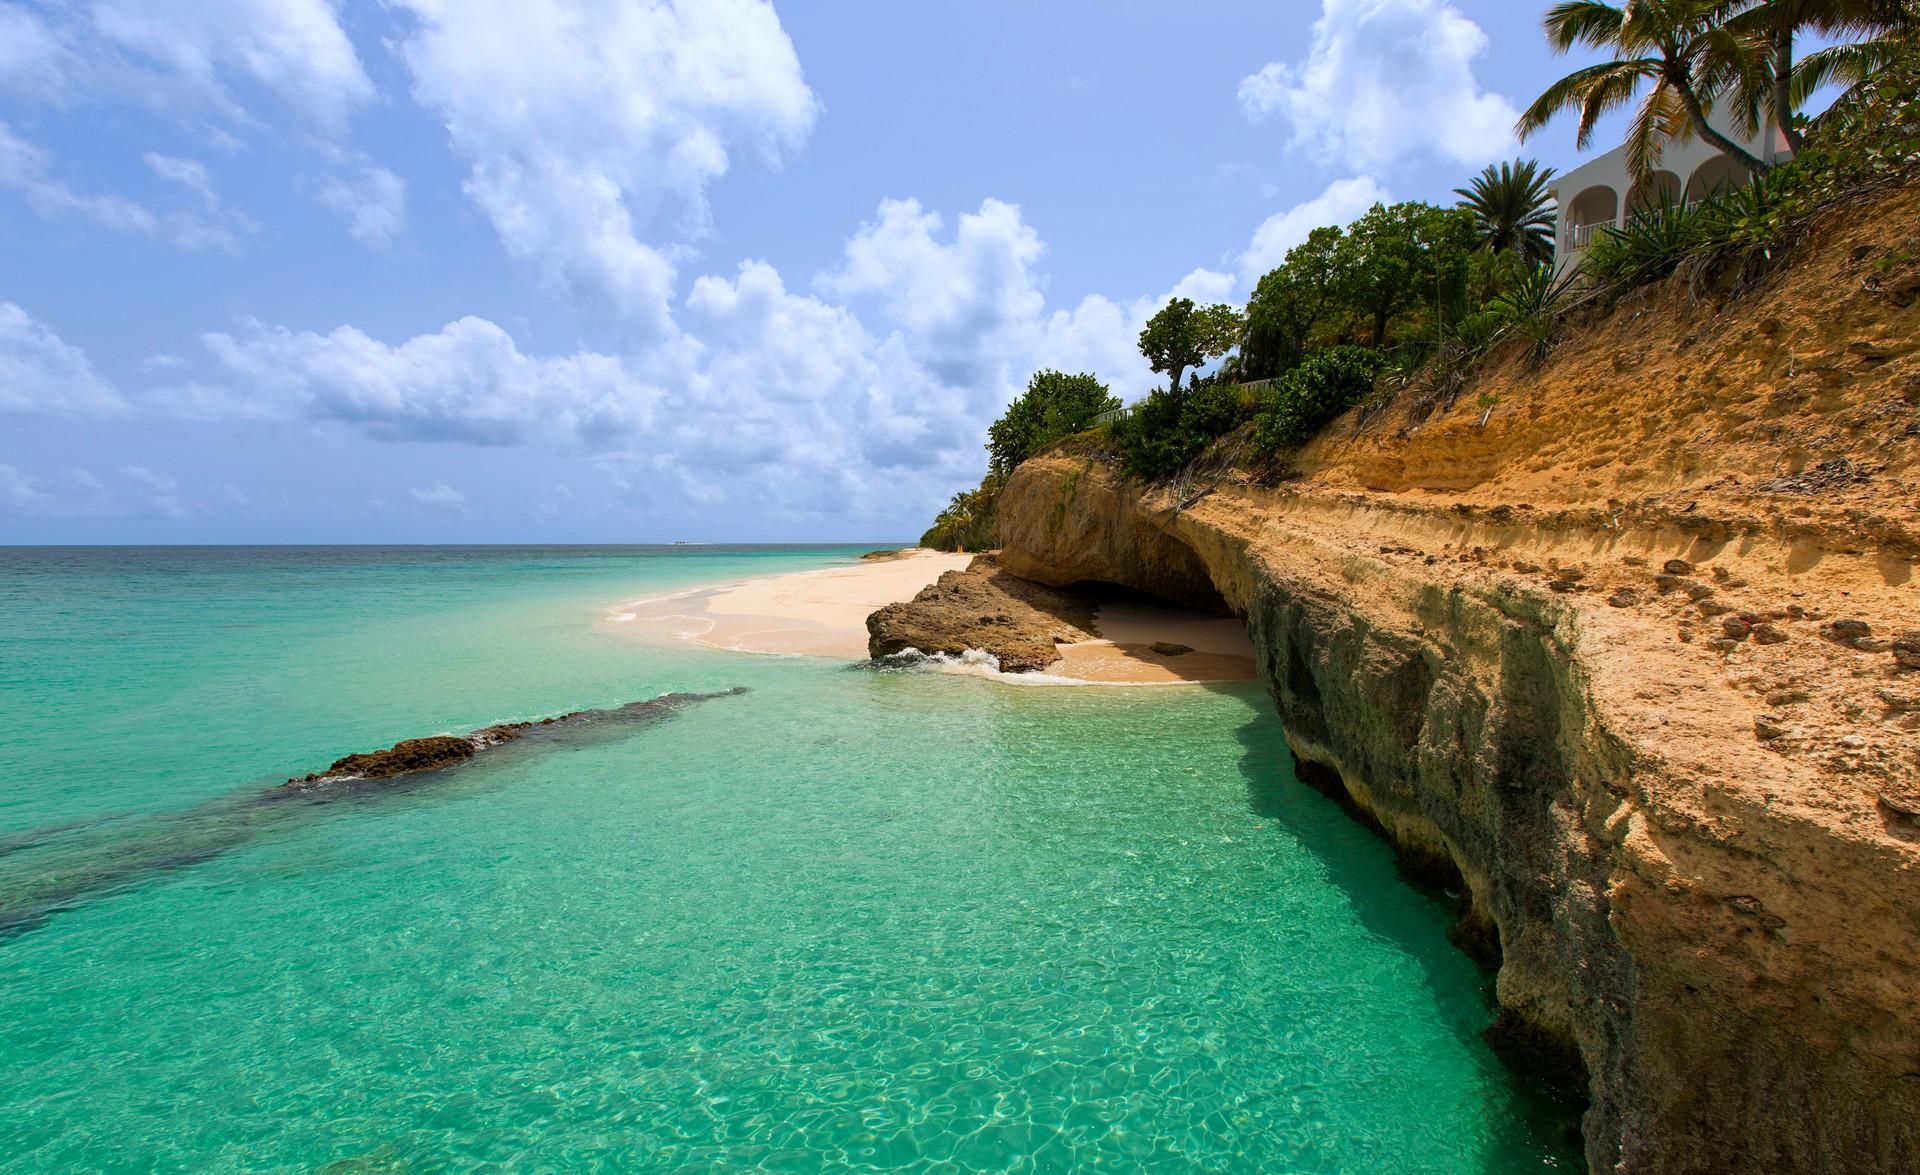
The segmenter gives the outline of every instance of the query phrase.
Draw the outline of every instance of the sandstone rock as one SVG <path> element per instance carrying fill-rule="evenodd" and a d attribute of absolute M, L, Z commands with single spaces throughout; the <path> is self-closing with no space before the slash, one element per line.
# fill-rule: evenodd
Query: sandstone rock
<path fill-rule="evenodd" d="M 1662 566 L 1662 570 L 1665 574 L 1673 576 L 1684 576 L 1691 575 L 1694 571 L 1694 566 L 1685 560 L 1675 559 L 1669 559 Z"/>
<path fill-rule="evenodd" d="M 1763 741 L 1771 741 L 1785 735 L 1788 731 L 1777 715 L 1761 715 L 1754 718 L 1754 726 L 1756 737 Z"/>
<path fill-rule="evenodd" d="M 1728 616 L 1721 621 L 1721 631 L 1727 638 L 1738 641 L 1743 641 L 1753 634 L 1753 626 L 1743 618 L 1736 616 Z"/>
<path fill-rule="evenodd" d="M 1891 811 L 1909 819 L 1920 818 L 1920 788 L 1890 784 L 1885 784 L 1879 789 L 1877 797 L 1878 803 Z"/>
<path fill-rule="evenodd" d="M 1920 631 L 1908 631 L 1895 638 L 1891 643 L 1891 651 L 1895 660 L 1902 669 L 1920 669 Z"/>
<path fill-rule="evenodd" d="M 1640 601 L 1639 593 L 1630 588 L 1621 588 L 1612 593 L 1608 598 L 1609 605 L 1616 608 L 1628 608 L 1637 605 Z"/>
<path fill-rule="evenodd" d="M 1154 653 L 1168 657 L 1176 657 L 1191 653 L 1195 651 L 1192 646 L 1166 641 L 1156 641 L 1149 646 Z"/>
<path fill-rule="evenodd" d="M 1717 600 L 1709 598 L 1698 603 L 1698 610 L 1708 618 L 1730 614 L 1735 610 L 1731 606 Z"/>
<path fill-rule="evenodd" d="M 1716 593 L 1715 589 L 1707 584 L 1694 582 L 1686 584 L 1685 589 L 1688 595 L 1695 600 L 1702 600 L 1714 597 Z"/>
<path fill-rule="evenodd" d="M 1770 707 L 1782 707 L 1804 703 L 1810 700 L 1810 695 L 1804 690 L 1789 688 L 1781 688 L 1769 692 L 1764 699 Z"/>
<path fill-rule="evenodd" d="M 1079 597 L 1018 578 L 1001 568 L 991 556 L 979 556 L 963 571 L 948 571 L 908 602 L 888 605 L 868 617 L 869 655 L 878 658 L 909 649 L 957 656 L 975 648 L 994 655 L 1005 672 L 1025 672 L 1043 669 L 1059 659 L 1056 643 L 1093 639 L 1097 634 L 1090 605 Z"/>
<path fill-rule="evenodd" d="M 1686 581 L 1677 576 L 1662 573 L 1654 577 L 1656 585 L 1662 593 L 1686 586 Z"/>
<path fill-rule="evenodd" d="M 1823 628 L 1823 633 L 1831 639 L 1842 642 L 1870 636 L 1872 631 L 1871 626 L 1860 619 L 1835 619 Z"/>
<path fill-rule="evenodd" d="M 1770 622 L 1763 621 L 1751 626 L 1751 637 L 1758 643 L 1770 645 L 1784 643 L 1790 639 L 1786 632 Z"/>

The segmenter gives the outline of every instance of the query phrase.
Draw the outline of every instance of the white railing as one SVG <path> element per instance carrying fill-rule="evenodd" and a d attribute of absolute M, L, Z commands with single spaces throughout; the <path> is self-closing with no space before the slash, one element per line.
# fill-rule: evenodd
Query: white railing
<path fill-rule="evenodd" d="M 1616 227 L 1616 222 L 1609 220 L 1573 227 L 1571 247 L 1575 252 L 1589 248 L 1599 231 Z"/>

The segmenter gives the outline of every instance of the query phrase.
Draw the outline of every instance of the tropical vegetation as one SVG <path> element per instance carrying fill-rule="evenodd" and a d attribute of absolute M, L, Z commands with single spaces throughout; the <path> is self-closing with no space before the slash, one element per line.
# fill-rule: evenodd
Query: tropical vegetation
<path fill-rule="evenodd" d="M 1558 50 L 1598 49 L 1610 57 L 1553 83 L 1523 115 L 1516 131 L 1529 138 L 1562 111 L 1576 114 L 1576 142 L 1585 148 L 1604 115 L 1632 107 L 1626 145 L 1630 170 L 1644 177 L 1673 140 L 1698 135 L 1747 168 L 1751 182 L 1700 201 L 1648 206 L 1597 235 L 1570 272 L 1554 270 L 1552 171 L 1527 158 L 1493 164 L 1459 188 L 1451 208 L 1421 202 L 1379 203 L 1349 225 L 1316 228 L 1256 283 L 1245 308 L 1174 298 L 1147 320 L 1138 340 L 1142 356 L 1168 382 L 1126 409 L 1094 375 L 1041 371 L 989 431 L 989 473 L 978 489 L 957 495 L 922 542 L 955 550 L 992 546 L 996 495 L 1019 462 L 1064 441 L 1110 454 L 1128 476 L 1152 480 L 1250 458 L 1276 467 L 1349 408 L 1404 401 L 1415 418 L 1460 394 L 1476 365 L 1498 347 L 1536 364 L 1548 356 L 1576 311 L 1605 308 L 1640 286 L 1672 277 L 1733 290 L 1757 280 L 1791 247 L 1815 211 L 1884 185 L 1920 179 L 1920 0 L 1568 0 L 1547 10 L 1548 41 Z M 1716 125 L 1750 138 L 1768 123 L 1780 129 L 1793 150 L 1789 163 L 1758 159 Z M 1822 86 L 1841 91 L 1825 113 L 1808 120 L 1800 110 Z M 1810 33 L 1824 45 L 1802 57 L 1796 50 Z"/>

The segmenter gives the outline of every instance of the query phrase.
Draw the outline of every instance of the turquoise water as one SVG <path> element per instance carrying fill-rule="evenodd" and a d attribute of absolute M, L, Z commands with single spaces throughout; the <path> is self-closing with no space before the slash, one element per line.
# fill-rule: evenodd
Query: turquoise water
<path fill-rule="evenodd" d="M 1579 1168 L 1555 1111 L 1520 1092 L 1477 1036 L 1488 1017 L 1485 976 L 1444 941 L 1448 910 L 1403 885 L 1384 846 L 1291 775 L 1281 733 L 1258 689 L 1029 689 L 973 678 L 656 646 L 603 620 L 610 604 L 673 587 L 845 561 L 853 550 L 539 548 L 0 551 L 0 922 L 0 1164 L 0 1170 L 344 1171 L 739 1170 L 1496 1172 Z M 252 804 L 260 787 L 402 737 L 733 685 L 750 689 L 597 738 L 498 751 L 416 787 L 326 804 Z"/>

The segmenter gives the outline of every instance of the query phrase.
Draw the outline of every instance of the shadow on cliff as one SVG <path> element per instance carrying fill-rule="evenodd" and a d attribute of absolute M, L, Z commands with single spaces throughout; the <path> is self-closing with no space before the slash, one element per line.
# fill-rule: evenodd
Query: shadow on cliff
<path fill-rule="evenodd" d="M 1260 712 L 1233 732 L 1242 747 L 1241 767 L 1251 811 L 1272 821 L 1320 864 L 1328 880 L 1347 897 L 1357 917 L 1370 933 L 1398 948 L 1421 967 L 1427 986 L 1458 1040 L 1512 1080 L 1511 1118 L 1505 1129 L 1495 1129 L 1487 1159 L 1488 1171 L 1510 1171 L 1522 1164 L 1539 1165 L 1546 1150 L 1575 1170 L 1582 1166 L 1580 1122 L 1586 1107 L 1583 1093 L 1552 1076 L 1514 1065 L 1515 1058 L 1489 1047 L 1486 1031 L 1497 1013 L 1493 981 L 1498 959 L 1472 937 L 1449 932 L 1465 909 L 1459 882 L 1436 874 L 1401 856 L 1367 826 L 1366 817 L 1349 802 L 1337 780 L 1306 781 L 1313 764 L 1297 764 L 1277 716 Z M 1245 687 L 1207 686 L 1211 689 L 1244 695 Z M 1381 884 L 1390 871 L 1399 884 Z"/>

